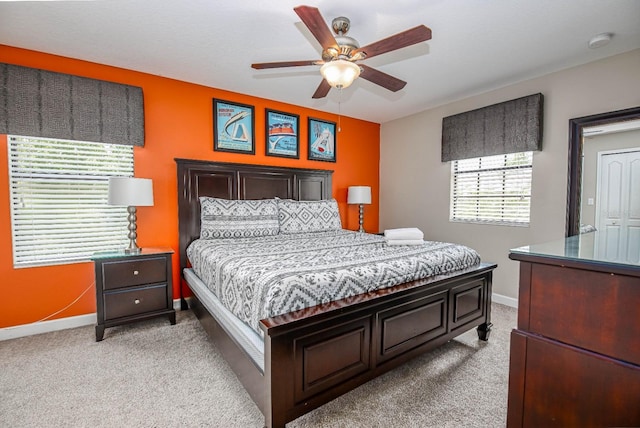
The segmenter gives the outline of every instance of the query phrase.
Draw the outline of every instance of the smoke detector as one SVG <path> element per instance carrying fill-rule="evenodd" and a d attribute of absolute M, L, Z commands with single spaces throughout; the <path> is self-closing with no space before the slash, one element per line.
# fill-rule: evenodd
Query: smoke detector
<path fill-rule="evenodd" d="M 606 32 L 608 33 L 602 33 L 595 36 L 590 39 L 588 44 L 589 48 L 594 49 L 607 45 L 611 40 L 611 39 L 613 35 L 614 34 Z"/>

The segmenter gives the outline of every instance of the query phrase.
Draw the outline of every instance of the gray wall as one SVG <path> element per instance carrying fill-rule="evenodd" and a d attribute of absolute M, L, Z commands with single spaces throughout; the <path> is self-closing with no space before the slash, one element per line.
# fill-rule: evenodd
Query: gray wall
<path fill-rule="evenodd" d="M 631 52 L 547 75 L 435 108 L 381 125 L 380 185 L 380 229 L 417 226 L 425 232 L 425 239 L 455 242 L 470 246 L 478 250 L 483 260 L 497 262 L 499 266 L 494 275 L 494 293 L 504 296 L 511 304 L 518 296 L 518 263 L 508 259 L 509 248 L 564 238 L 565 233 L 568 150 L 568 119 L 633 107 L 640 105 L 640 49 Z M 534 153 L 533 170 L 531 220 L 529 227 L 516 227 L 457 223 L 449 222 L 450 162 L 442 163 L 440 159 L 442 124 L 443 117 L 532 94 L 542 92 L 545 98 L 544 113 L 543 150 Z"/>

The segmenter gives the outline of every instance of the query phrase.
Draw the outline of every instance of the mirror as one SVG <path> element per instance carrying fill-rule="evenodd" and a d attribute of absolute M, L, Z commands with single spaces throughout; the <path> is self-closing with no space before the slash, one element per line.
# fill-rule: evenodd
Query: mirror
<path fill-rule="evenodd" d="M 566 236 L 572 236 L 580 233 L 580 226 L 583 170 L 582 172 L 583 148 L 583 132 L 584 128 L 595 126 L 640 119 L 640 107 L 604 113 L 578 118 L 570 119 L 569 124 L 569 159 L 567 209 L 566 228 Z"/>

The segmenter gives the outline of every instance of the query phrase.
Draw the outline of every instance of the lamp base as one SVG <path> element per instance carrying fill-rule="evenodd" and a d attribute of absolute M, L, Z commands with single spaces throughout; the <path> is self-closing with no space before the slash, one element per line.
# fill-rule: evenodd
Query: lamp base
<path fill-rule="evenodd" d="M 137 218 L 136 214 L 137 208 L 134 206 L 128 206 L 127 210 L 128 212 L 128 222 L 129 220 L 128 228 L 129 232 L 128 234 L 129 242 L 129 246 L 123 251 L 127 254 L 138 254 L 141 252 L 141 248 L 137 245 L 136 241 L 137 235 L 137 226 L 136 222 Z"/>
<path fill-rule="evenodd" d="M 364 206 L 363 204 L 359 204 L 359 228 L 358 232 L 364 233 L 365 231 L 364 226 L 363 228 L 364 214 Z"/>

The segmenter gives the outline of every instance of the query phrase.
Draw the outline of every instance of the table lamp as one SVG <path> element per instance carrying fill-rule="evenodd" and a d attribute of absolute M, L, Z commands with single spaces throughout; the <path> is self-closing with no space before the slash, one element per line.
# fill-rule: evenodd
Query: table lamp
<path fill-rule="evenodd" d="M 365 232 L 363 227 L 364 215 L 364 204 L 371 204 L 371 186 L 348 186 L 348 197 L 347 204 L 359 204 L 359 232 Z"/>
<path fill-rule="evenodd" d="M 129 247 L 124 250 L 127 254 L 139 254 L 141 251 L 136 242 L 137 235 L 136 214 L 136 206 L 153 206 L 154 202 L 153 197 L 153 188 L 151 179 L 130 177 L 110 177 L 108 191 L 108 204 L 118 206 L 127 206 L 129 224 L 128 229 Z"/>

